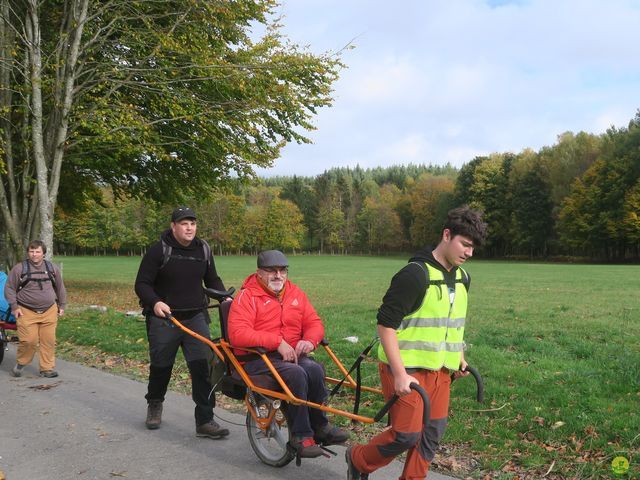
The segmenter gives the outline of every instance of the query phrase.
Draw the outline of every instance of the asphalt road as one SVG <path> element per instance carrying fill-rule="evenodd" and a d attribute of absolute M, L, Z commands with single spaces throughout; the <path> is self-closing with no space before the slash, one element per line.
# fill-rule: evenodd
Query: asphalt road
<path fill-rule="evenodd" d="M 153 479 L 211 480 L 215 479 L 236 480 L 257 479 L 266 480 L 335 479 L 346 478 L 344 447 L 335 447 L 338 457 L 303 460 L 302 467 L 296 467 L 294 462 L 282 468 L 269 467 L 261 463 L 249 446 L 243 416 L 216 409 L 217 420 L 231 430 L 230 436 L 221 440 L 196 438 L 193 416 L 193 404 L 190 397 L 170 392 L 164 404 L 163 424 L 159 430 L 149 431 L 144 426 L 146 411 L 145 384 L 77 364 L 58 360 L 57 366 L 60 376 L 51 380 L 38 377 L 37 359 L 24 369 L 23 377 L 13 378 L 10 371 L 15 362 L 15 345 L 10 345 L 0 369 L 0 470 L 8 480 L 111 480 L 119 478 L 140 480 Z M 396 479 L 401 471 L 401 464 L 394 462 L 389 466 L 369 476 L 373 479 Z M 451 480 L 451 478 L 430 472 L 428 480 Z"/>

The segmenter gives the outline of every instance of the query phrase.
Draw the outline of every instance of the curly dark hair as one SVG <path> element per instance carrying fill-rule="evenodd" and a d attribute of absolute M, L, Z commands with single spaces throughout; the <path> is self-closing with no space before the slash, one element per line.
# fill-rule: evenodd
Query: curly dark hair
<path fill-rule="evenodd" d="M 452 238 L 457 235 L 462 235 L 471 238 L 476 246 L 481 246 L 485 241 L 487 234 L 487 225 L 482 219 L 483 212 L 471 209 L 467 204 L 451 210 L 447 213 L 447 219 L 443 228 L 450 230 Z"/>

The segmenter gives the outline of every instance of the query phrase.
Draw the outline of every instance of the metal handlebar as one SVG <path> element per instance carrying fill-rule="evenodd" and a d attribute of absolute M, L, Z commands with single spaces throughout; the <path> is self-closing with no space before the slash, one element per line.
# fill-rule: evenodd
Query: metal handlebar
<path fill-rule="evenodd" d="M 477 369 L 467 364 L 466 370 L 474 377 L 477 386 L 476 399 L 480 403 L 484 401 L 484 386 L 482 378 Z M 428 396 L 426 392 L 419 384 L 411 383 L 410 388 L 418 392 L 422 398 L 424 407 L 423 416 L 425 427 L 428 421 L 430 412 L 430 404 Z M 374 417 L 375 422 L 380 421 L 387 413 L 391 407 L 399 398 L 398 394 L 394 394 Z M 455 378 L 452 373 L 452 383 Z"/>
<path fill-rule="evenodd" d="M 477 387 L 476 398 L 477 402 L 482 403 L 484 400 L 484 387 L 482 378 L 477 369 L 467 364 L 466 371 L 472 374 L 476 382 Z M 451 376 L 452 382 L 456 379 L 453 373 Z"/>
<path fill-rule="evenodd" d="M 416 391 L 421 397 L 423 401 L 423 423 L 425 426 L 428 424 L 430 415 L 430 403 L 428 395 L 424 389 L 420 385 L 416 383 L 411 383 L 410 388 Z M 377 422 L 381 420 L 391 407 L 400 397 L 396 394 L 394 394 L 374 417 L 374 421 Z"/>
<path fill-rule="evenodd" d="M 232 287 L 225 291 L 222 291 L 211 288 L 205 288 L 204 290 L 206 295 L 211 298 L 220 302 L 226 298 L 231 296 L 235 293 L 235 289 L 236 288 Z"/>

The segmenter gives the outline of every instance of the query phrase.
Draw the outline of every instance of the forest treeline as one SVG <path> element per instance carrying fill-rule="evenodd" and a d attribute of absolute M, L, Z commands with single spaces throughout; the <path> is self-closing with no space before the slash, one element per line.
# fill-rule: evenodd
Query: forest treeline
<path fill-rule="evenodd" d="M 267 248 L 326 253 L 353 253 L 382 254 L 407 251 L 437 242 L 446 213 L 452 207 L 464 204 L 483 210 L 489 226 L 489 236 L 486 246 L 477 253 L 490 258 L 546 258 L 566 256 L 602 260 L 632 260 L 640 258 L 640 111 L 626 128 L 612 128 L 600 135 L 567 132 L 559 136 L 555 144 L 536 151 L 526 149 L 519 153 L 499 153 L 475 158 L 461 167 L 412 165 L 370 169 L 357 168 L 334 168 L 314 177 L 278 177 L 257 179 L 250 183 L 238 181 L 221 190 L 196 198 L 185 199 L 198 213 L 199 235 L 208 240 L 218 254 L 252 253 Z M 164 205 L 137 198 L 115 198 L 104 188 L 101 198 L 87 199 L 82 210 L 58 211 L 55 224 L 55 241 L 57 254 L 84 254 L 91 253 L 140 254 L 168 226 L 170 213 L 174 205 Z"/>

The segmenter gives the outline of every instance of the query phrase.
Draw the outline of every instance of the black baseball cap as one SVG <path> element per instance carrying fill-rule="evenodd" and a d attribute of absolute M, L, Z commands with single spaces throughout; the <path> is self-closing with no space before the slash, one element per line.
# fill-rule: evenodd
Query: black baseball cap
<path fill-rule="evenodd" d="M 182 206 L 175 209 L 172 214 L 171 219 L 174 223 L 184 219 L 191 219 L 196 220 L 196 215 L 194 211 L 190 208 Z"/>
<path fill-rule="evenodd" d="M 258 268 L 281 267 L 289 267 L 288 261 L 286 257 L 281 251 L 277 250 L 267 250 L 259 253 L 257 263 Z"/>

